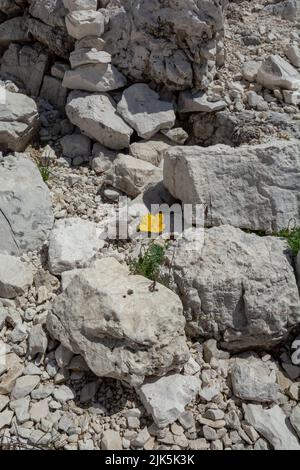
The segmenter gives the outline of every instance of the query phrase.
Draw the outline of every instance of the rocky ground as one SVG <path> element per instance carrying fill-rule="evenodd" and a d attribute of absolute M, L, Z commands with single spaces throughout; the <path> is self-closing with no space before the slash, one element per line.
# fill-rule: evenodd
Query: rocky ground
<path fill-rule="evenodd" d="M 201 16 L 207 2 L 187 2 L 183 7 L 167 1 L 160 25 L 151 1 L 48 0 L 0 1 L 0 93 L 0 372 L 0 444 L 2 448 L 49 448 L 71 450 L 123 449 L 236 450 L 300 449 L 300 303 L 298 283 L 300 272 L 300 207 L 299 203 L 300 177 L 300 1 L 230 1 L 224 14 L 219 2 L 213 0 L 204 20 Z M 142 219 L 134 204 L 140 203 L 145 211 L 147 197 L 153 202 L 205 204 L 206 227 L 202 251 L 184 241 L 156 242 L 165 249 L 159 270 L 168 283 L 132 274 L 132 264 L 153 242 L 131 236 Z M 125 240 L 114 240 L 108 232 L 118 212 L 119 196 L 129 196 L 129 233 Z M 186 38 L 176 14 L 176 7 L 184 19 Z M 116 15 L 123 3 L 128 9 Z M 140 16 L 133 13 L 141 5 Z"/>

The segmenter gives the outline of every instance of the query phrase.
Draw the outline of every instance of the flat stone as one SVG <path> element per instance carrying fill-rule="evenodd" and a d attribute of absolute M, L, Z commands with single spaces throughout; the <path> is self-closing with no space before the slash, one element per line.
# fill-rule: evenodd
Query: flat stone
<path fill-rule="evenodd" d="M 132 135 L 133 131 L 122 119 L 116 112 L 116 107 L 112 99 L 107 94 L 95 94 L 91 95 L 87 93 L 79 92 L 75 91 L 70 93 L 66 110 L 67 115 L 72 123 L 80 128 L 82 132 L 106 147 L 113 149 L 121 149 L 129 147 L 131 134 Z"/>
<path fill-rule="evenodd" d="M 277 405 L 269 409 L 263 409 L 261 405 L 248 404 L 250 405 L 244 405 L 245 419 L 250 424 L 268 441 L 275 450 L 299 450 L 300 446 L 299 442 L 293 430 L 281 408 Z"/>
<path fill-rule="evenodd" d="M 258 360 L 247 361 L 245 360 L 236 360 L 234 365 L 231 368 L 231 380 L 234 394 L 242 400 L 245 401 L 251 401 L 265 403 L 271 403 L 276 401 L 279 397 L 279 387 L 275 382 L 276 377 L 274 378 L 265 364 Z"/>
<path fill-rule="evenodd" d="M 104 51 L 99 51 L 96 49 L 89 49 L 85 48 L 81 49 L 77 48 L 70 55 L 70 59 L 71 67 L 74 69 L 80 66 L 88 65 L 93 64 L 95 65 L 100 64 L 107 64 L 111 63 L 111 55 Z"/>
<path fill-rule="evenodd" d="M 300 406 L 298 403 L 293 409 L 290 417 L 290 421 L 299 438 L 300 438 Z"/>
<path fill-rule="evenodd" d="M 205 113 L 215 112 L 219 111 L 223 109 L 227 106 L 226 102 L 221 100 L 216 102 L 212 101 L 208 101 L 207 96 L 204 92 L 199 92 L 194 95 L 188 91 L 184 91 L 179 94 L 178 108 L 178 112 L 184 113 L 197 112 L 207 112 Z"/>
<path fill-rule="evenodd" d="M 4 428 L 5 427 L 10 425 L 14 414 L 14 412 L 9 410 L 6 410 L 0 413 L 0 430 Z"/>
<path fill-rule="evenodd" d="M 66 25 L 69 35 L 79 40 L 87 36 L 97 36 L 101 37 L 104 32 L 105 23 L 105 19 L 102 13 L 97 11 L 91 10 L 81 10 L 77 11 L 70 12 L 66 17 Z"/>
<path fill-rule="evenodd" d="M 155 423 L 159 428 L 163 428 L 176 421 L 185 410 L 185 406 L 193 400 L 199 392 L 200 388 L 200 382 L 199 378 L 192 376 L 184 376 L 177 374 L 172 374 L 165 377 L 158 378 L 157 380 L 145 382 L 137 392 L 140 398 L 147 411 L 151 414 Z"/>
<path fill-rule="evenodd" d="M 36 376 L 28 375 L 17 378 L 13 389 L 11 394 L 11 398 L 16 399 L 24 398 L 32 392 L 40 382 L 40 377 Z"/>
<path fill-rule="evenodd" d="M 36 355 L 41 354 L 45 354 L 47 349 L 48 341 L 47 335 L 46 334 L 42 326 L 42 325 L 37 324 L 39 325 L 34 325 L 31 329 L 29 334 L 28 351 L 30 358 L 34 358 Z"/>
<path fill-rule="evenodd" d="M 23 151 L 36 133 L 37 133 L 40 125 L 38 111 L 36 104 L 32 99 L 20 93 L 12 93 L 4 89 L 0 85 L 0 93 L 1 97 L 4 96 L 4 104 L 3 102 L 3 98 L 0 99 L 0 145 L 2 148 L 17 151 Z"/>
<path fill-rule="evenodd" d="M 9 255 L 5 255 L 0 253 L 0 297 L 5 298 L 14 298 L 25 293 L 32 284 L 33 282 L 33 274 L 32 269 L 29 265 L 22 262 L 19 258 Z"/>
<path fill-rule="evenodd" d="M 272 55 L 264 61 L 258 71 L 257 76 L 257 81 L 265 87 L 272 89 L 277 88 L 281 88 L 289 90 L 295 90 L 300 88 L 300 75 L 296 69 L 293 66 L 278 55 Z"/>
<path fill-rule="evenodd" d="M 69 89 L 93 92 L 106 92 L 119 89 L 126 85 L 127 81 L 124 75 L 117 70 L 114 66 L 109 63 L 105 62 L 106 63 L 89 65 L 78 66 L 74 70 L 66 71 L 64 77 L 62 86 Z"/>
<path fill-rule="evenodd" d="M 135 84 L 125 90 L 117 106 L 117 111 L 130 126 L 135 129 L 139 136 L 146 139 L 149 139 L 162 129 L 167 129 L 174 126 L 176 118 L 172 103 L 160 100 L 159 95 L 146 84 Z"/>
<path fill-rule="evenodd" d="M 121 450 L 123 449 L 122 442 L 121 438 L 118 432 L 113 430 L 108 429 L 103 432 L 103 434 L 101 442 L 101 449 L 104 450 Z"/>

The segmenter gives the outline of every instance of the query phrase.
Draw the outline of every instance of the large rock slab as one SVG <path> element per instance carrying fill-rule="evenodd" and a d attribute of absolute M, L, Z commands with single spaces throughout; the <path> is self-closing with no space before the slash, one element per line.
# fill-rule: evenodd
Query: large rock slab
<path fill-rule="evenodd" d="M 18 255 L 24 252 L 40 249 L 43 243 L 47 238 L 52 228 L 54 219 L 51 202 L 50 193 L 47 187 L 44 183 L 38 169 L 34 163 L 28 159 L 21 156 L 9 156 L 0 162 L 0 251 Z"/>
<path fill-rule="evenodd" d="M 288 141 L 273 140 L 265 144 L 255 145 L 246 145 L 236 148 L 223 145 L 218 145 L 206 148 L 196 147 L 173 147 L 165 151 L 164 170 L 164 184 L 173 196 L 186 204 L 204 204 L 207 209 L 207 225 L 217 225 L 228 224 L 241 228 L 253 230 L 262 230 L 269 233 L 277 232 L 288 227 L 292 218 L 296 221 L 296 225 L 300 225 L 300 202 L 298 196 L 300 188 L 300 142 L 292 139 Z"/>
<path fill-rule="evenodd" d="M 114 66 L 109 63 L 107 64 L 89 65 L 80 66 L 73 70 L 67 71 L 64 76 L 63 82 L 63 86 L 68 89 L 79 90 L 94 92 L 105 92 L 115 90 L 123 87 L 126 85 L 127 81 L 123 74 L 118 71 Z"/>
<path fill-rule="evenodd" d="M 33 275 L 32 268 L 28 265 L 24 263 L 18 258 L 13 256 L 2 254 L 0 252 L 0 297 L 9 299 L 14 298 L 25 293 L 30 286 L 32 285 L 33 281 Z"/>
<path fill-rule="evenodd" d="M 249 405 L 244 405 L 245 419 L 251 425 L 270 443 L 274 450 L 300 450 L 300 445 L 299 441 L 282 409 L 277 405 L 269 409 L 264 409 L 261 405 L 247 404 Z"/>
<path fill-rule="evenodd" d="M 185 410 L 185 406 L 195 399 L 200 390 L 201 382 L 198 377 L 178 374 L 169 374 L 171 375 L 154 380 L 146 381 L 138 390 L 138 394 L 147 411 L 151 414 L 154 421 L 158 427 L 163 428 L 176 421 Z"/>
<path fill-rule="evenodd" d="M 35 102 L 30 98 L 25 95 L 18 93 L 12 93 L 0 87 L 0 93 L 3 100 L 0 99 L 0 147 L 16 151 L 23 151 L 32 138 L 38 131 L 40 124 L 38 110 Z"/>
<path fill-rule="evenodd" d="M 106 94 L 92 94 L 75 91 L 70 93 L 66 109 L 66 113 L 71 122 L 75 125 L 79 127 L 82 132 L 106 147 L 113 149 L 122 149 L 130 146 L 130 138 L 133 131 L 116 112 L 116 106 L 112 99 Z"/>
<path fill-rule="evenodd" d="M 47 320 L 48 331 L 68 349 L 83 356 L 90 369 L 98 376 L 120 379 L 133 385 L 140 385 L 147 376 L 161 376 L 172 370 L 178 371 L 189 358 L 184 331 L 185 322 L 179 297 L 163 286 L 158 285 L 158 291 L 152 293 L 149 289 L 151 282 L 143 277 L 130 275 L 127 267 L 118 263 L 114 258 L 106 258 L 97 262 L 93 268 L 75 271 L 66 288 L 56 299 Z"/>
<path fill-rule="evenodd" d="M 107 50 L 112 53 L 114 64 L 127 76 L 136 81 L 153 81 L 174 90 L 193 88 L 198 90 L 206 87 L 213 78 L 216 71 L 216 63 L 221 64 L 223 60 L 224 14 L 225 1 L 214 0 L 210 1 L 202 0 L 164 0 L 163 4 L 158 0 L 123 0 L 119 8 L 112 8 L 108 10 L 109 19 L 108 30 L 103 36 L 107 44 Z"/>
<path fill-rule="evenodd" d="M 149 139 L 162 129 L 168 129 L 174 126 L 176 118 L 172 103 L 160 100 L 159 94 L 154 91 L 146 84 L 135 84 L 125 90 L 117 107 L 118 112 L 130 126 L 134 128 L 140 137 L 147 139 Z"/>
<path fill-rule="evenodd" d="M 103 241 L 99 239 L 96 225 L 91 222 L 82 220 L 79 218 L 71 218 L 57 221 L 51 233 L 49 244 L 49 268 L 51 273 L 58 275 L 65 271 L 77 268 L 87 267 L 103 244 Z"/>
<path fill-rule="evenodd" d="M 170 257 L 174 279 L 183 302 L 188 322 L 188 331 L 194 336 L 218 339 L 224 348 L 235 351 L 256 348 L 269 349 L 287 337 L 289 331 L 300 322 L 300 300 L 294 272 L 288 257 L 289 249 L 286 241 L 273 237 L 260 237 L 254 234 L 249 234 L 230 226 L 222 226 L 205 230 L 203 249 L 199 249 L 198 244 L 182 242 L 176 251 L 175 256 L 170 252 Z"/>
<path fill-rule="evenodd" d="M 265 87 L 271 89 L 277 88 L 281 88 L 289 90 L 296 90 L 300 88 L 300 74 L 290 63 L 286 61 L 281 57 L 277 55 L 273 55 L 264 61 L 258 70 L 256 80 Z"/>

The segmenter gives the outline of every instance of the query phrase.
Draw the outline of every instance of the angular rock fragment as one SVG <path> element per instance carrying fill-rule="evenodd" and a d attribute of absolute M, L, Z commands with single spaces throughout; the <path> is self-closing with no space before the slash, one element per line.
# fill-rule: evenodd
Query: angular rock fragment
<path fill-rule="evenodd" d="M 92 94 L 75 91 L 70 93 L 66 109 L 67 116 L 73 124 L 79 127 L 83 133 L 107 147 L 111 149 L 121 149 L 129 147 L 131 134 L 132 135 L 133 131 L 116 112 L 116 107 L 112 99 L 106 94 Z"/>

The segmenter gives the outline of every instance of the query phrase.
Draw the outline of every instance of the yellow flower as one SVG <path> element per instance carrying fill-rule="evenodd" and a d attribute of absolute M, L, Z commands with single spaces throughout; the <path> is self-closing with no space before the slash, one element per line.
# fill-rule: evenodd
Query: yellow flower
<path fill-rule="evenodd" d="M 158 233 L 158 234 L 163 232 L 165 228 L 163 215 L 164 214 L 160 213 L 155 215 L 151 214 L 146 214 L 148 215 L 143 216 L 141 222 L 139 226 L 139 230 L 140 232 L 153 233 Z"/>

